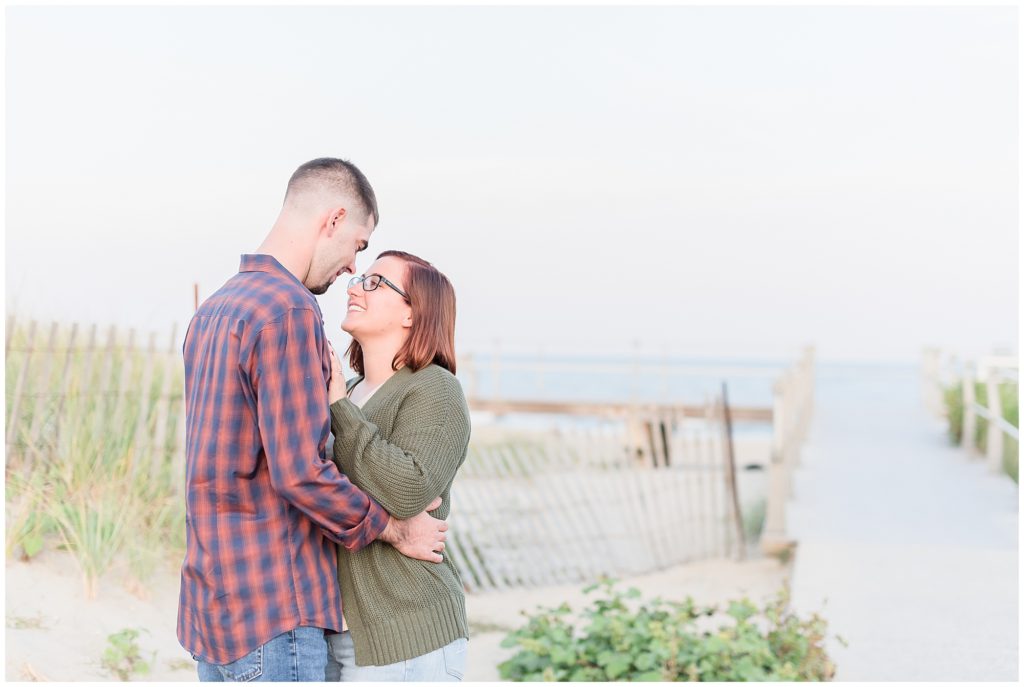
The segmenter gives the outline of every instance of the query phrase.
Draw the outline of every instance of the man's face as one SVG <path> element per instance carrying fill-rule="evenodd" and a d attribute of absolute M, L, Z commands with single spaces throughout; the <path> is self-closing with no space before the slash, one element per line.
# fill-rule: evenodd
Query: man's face
<path fill-rule="evenodd" d="M 353 214 L 346 214 L 341 218 L 333 220 L 333 227 L 324 226 L 318 239 L 309 273 L 304 283 L 314 295 L 321 295 L 344 273 L 355 274 L 356 254 L 366 249 L 370 237 L 374 229 L 372 216 L 361 221 Z"/>

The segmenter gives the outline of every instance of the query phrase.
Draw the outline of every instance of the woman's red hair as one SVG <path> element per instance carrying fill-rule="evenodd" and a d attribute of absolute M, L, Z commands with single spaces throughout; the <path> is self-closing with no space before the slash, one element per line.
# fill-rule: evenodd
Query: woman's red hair
<path fill-rule="evenodd" d="M 454 338 L 456 310 L 456 301 L 454 289 L 449 280 L 430 263 L 416 256 L 400 251 L 384 251 L 377 258 L 392 256 L 401 260 L 407 265 L 404 288 L 412 310 L 412 325 L 407 339 L 396 355 L 392 363 L 393 371 L 405 365 L 415 372 L 431 363 L 437 364 L 455 375 L 456 365 Z M 362 347 L 354 338 L 346 351 L 350 366 L 357 374 L 364 375 Z"/>

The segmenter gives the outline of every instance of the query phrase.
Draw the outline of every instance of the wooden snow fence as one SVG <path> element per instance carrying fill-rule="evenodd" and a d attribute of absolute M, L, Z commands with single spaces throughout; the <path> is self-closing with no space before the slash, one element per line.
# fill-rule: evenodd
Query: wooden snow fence
<path fill-rule="evenodd" d="M 670 433 L 672 464 L 657 464 L 629 449 L 629 438 L 623 428 L 609 427 L 576 430 L 548 442 L 523 445 L 472 446 L 453 486 L 448 549 L 467 589 L 473 592 L 521 587 L 590 582 L 604 576 L 619 577 L 645 573 L 689 561 L 734 554 L 738 543 L 736 518 L 732 509 L 720 425 L 714 421 L 703 424 L 677 424 Z"/>

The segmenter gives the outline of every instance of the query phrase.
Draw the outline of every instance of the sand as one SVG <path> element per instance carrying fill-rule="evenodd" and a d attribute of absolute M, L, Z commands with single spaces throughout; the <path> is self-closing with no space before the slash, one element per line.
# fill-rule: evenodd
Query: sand
<path fill-rule="evenodd" d="M 30 563 L 10 559 L 6 566 L 6 680 L 117 680 L 100 665 L 108 635 L 130 627 L 145 630 L 137 641 L 145 657 L 152 659 L 152 671 L 135 679 L 161 681 L 195 681 L 196 675 L 192 657 L 178 645 L 175 632 L 178 585 L 177 571 L 169 567 L 160 571 L 145 589 L 148 599 L 129 592 L 116 572 L 109 573 L 101 582 L 97 599 L 85 600 L 80 577 L 73 559 L 64 552 L 46 551 Z M 787 578 L 789 567 L 769 557 L 739 562 L 720 559 L 687 564 L 623 581 L 640 589 L 646 595 L 682 600 L 688 595 L 702 603 L 713 603 L 745 595 L 757 601 L 772 597 Z M 512 591 L 468 596 L 467 605 L 472 630 L 466 680 L 498 681 L 498 664 L 510 654 L 499 646 L 506 631 L 525 622 L 519 611 L 535 609 L 537 605 L 556 606 L 566 600 L 576 610 L 585 603 L 581 585 Z"/>
<path fill-rule="evenodd" d="M 30 562 L 9 559 L 6 564 L 6 679 L 11 680 L 39 679 L 69 681 L 118 679 L 100 665 L 109 635 L 131 627 L 143 630 L 137 642 L 152 666 L 151 671 L 134 679 L 162 681 L 195 681 L 195 663 L 175 638 L 179 578 L 177 567 L 170 564 L 157 572 L 141 591 L 129 592 L 124 572 L 112 571 L 101 580 L 97 599 L 84 599 L 83 584 L 74 559 L 66 552 L 46 550 Z M 775 559 L 757 558 L 743 562 L 720 559 L 690 563 L 622 581 L 624 586 L 636 586 L 647 596 L 681 600 L 690 595 L 700 603 L 715 603 L 745 595 L 756 601 L 768 600 L 780 589 L 790 570 Z M 584 605 L 583 584 L 472 595 L 466 599 L 472 634 L 468 659 L 466 680 L 487 681 L 499 680 L 497 665 L 510 654 L 499 646 L 507 631 L 525 623 L 519 611 L 568 602 L 576 610 Z M 763 465 L 769 458 L 770 442 L 764 437 L 737 440 L 738 487 L 744 511 L 765 498 L 766 472 L 742 470 L 746 464 Z"/>

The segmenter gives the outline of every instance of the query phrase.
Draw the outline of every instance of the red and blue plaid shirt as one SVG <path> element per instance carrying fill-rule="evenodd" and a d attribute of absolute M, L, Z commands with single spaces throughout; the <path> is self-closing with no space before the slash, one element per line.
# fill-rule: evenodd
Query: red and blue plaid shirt
<path fill-rule="evenodd" d="M 342 631 L 341 599 L 337 579 L 337 550 L 333 540 L 353 551 L 364 547 L 378 536 L 388 521 L 388 513 L 355 486 L 325 456 L 330 427 L 327 389 L 331 362 L 319 304 L 310 291 L 272 256 L 242 255 L 240 271 L 199 307 L 189 326 L 183 349 L 185 368 L 187 548 L 182 567 L 177 636 L 185 649 L 209 663 L 224 664 L 238 659 L 280 634 L 304 625 Z"/>

